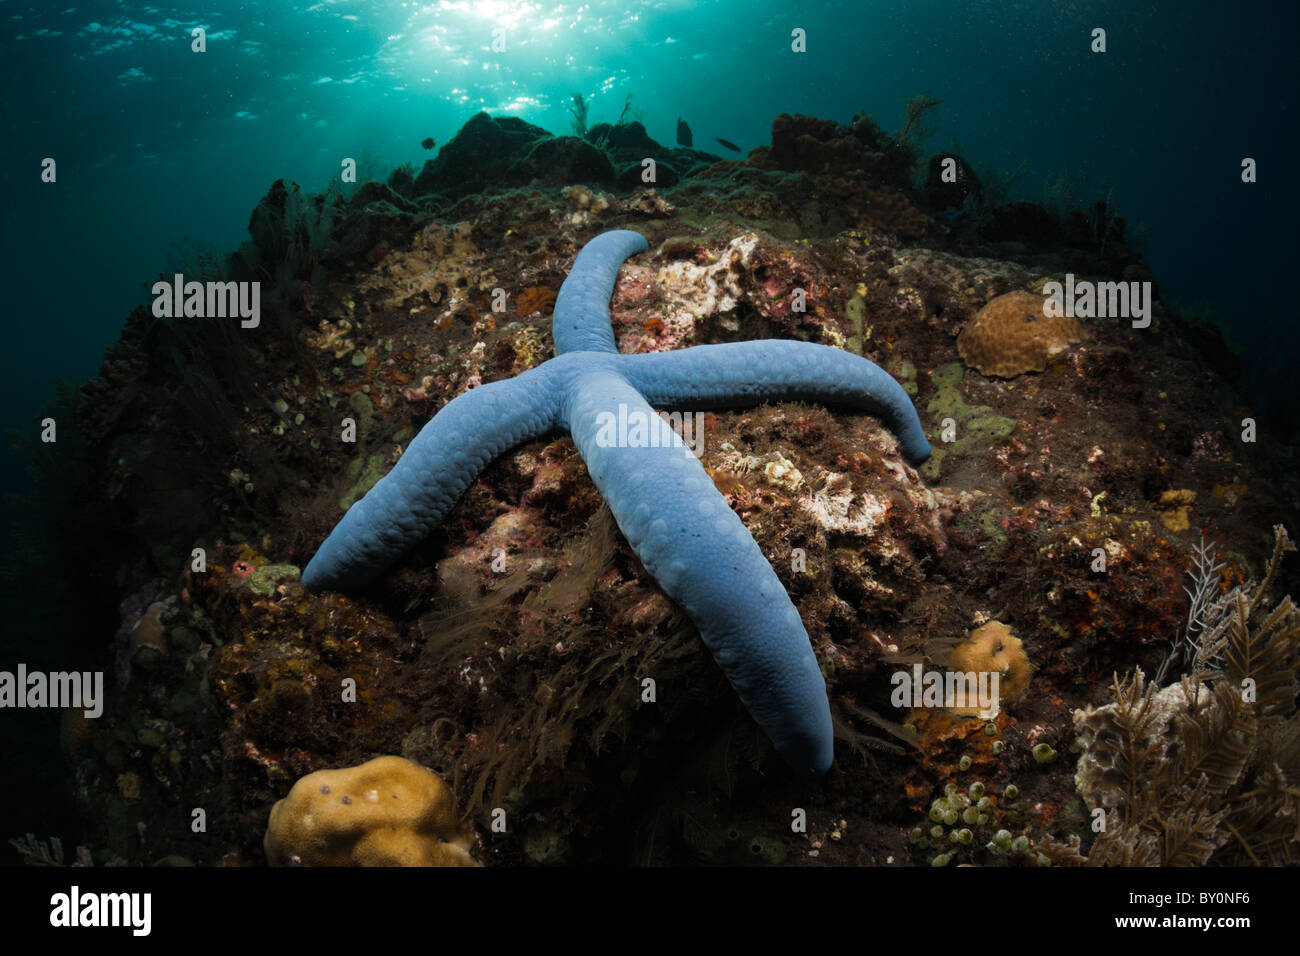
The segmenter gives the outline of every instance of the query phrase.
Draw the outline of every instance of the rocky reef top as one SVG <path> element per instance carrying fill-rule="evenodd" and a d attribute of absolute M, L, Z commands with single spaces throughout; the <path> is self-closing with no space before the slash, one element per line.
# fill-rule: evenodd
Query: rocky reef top
<path fill-rule="evenodd" d="M 86 633 L 87 654 L 110 661 L 116 685 L 103 720 L 65 720 L 63 748 L 74 765 L 95 861 L 261 864 L 270 808 L 304 775 L 399 755 L 436 771 L 453 790 L 479 862 L 1003 863 L 1083 861 L 1095 788 L 1081 795 L 1074 784 L 1074 710 L 1108 705 L 1114 673 L 1155 673 L 1187 626 L 1186 571 L 1201 536 L 1216 549 L 1223 591 L 1264 574 L 1277 523 L 1300 529 L 1295 452 L 1254 422 L 1234 390 L 1221 341 L 1154 298 L 1146 328 L 1117 317 L 1077 317 L 1081 331 L 1022 368 L 987 366 L 957 345 L 989 303 L 1009 295 L 1039 300 L 1065 280 L 1155 282 L 1112 210 L 998 201 L 962 160 L 963 188 L 952 188 L 915 146 L 860 116 L 851 124 L 782 114 L 767 145 L 736 161 L 654 143 L 637 122 L 558 137 L 515 118 L 478 115 L 420 169 L 313 197 L 280 180 L 251 214 L 249 243 L 193 279 L 260 281 L 264 314 L 256 330 L 229 319 L 158 319 L 141 306 L 74 407 L 95 517 L 75 530 L 96 576 L 86 593 L 117 613 L 117 633 Z M 769 558 L 800 613 L 827 681 L 838 736 L 834 769 L 814 787 L 786 773 L 695 634 L 624 543 L 567 435 L 525 442 L 489 465 L 435 534 L 363 595 L 308 594 L 298 573 L 344 510 L 386 473 L 421 426 L 456 394 L 534 367 L 552 355 L 550 309 L 579 247 L 613 227 L 640 230 L 651 248 L 622 268 L 611 307 L 618 346 L 625 354 L 771 337 L 822 343 L 866 355 L 905 385 L 936 450 L 916 471 L 872 416 L 818 405 L 784 404 L 702 413 L 703 465 Z M 945 667 L 955 652 L 1014 678 L 1016 697 L 992 719 L 891 700 L 894 674 Z M 1296 568 L 1280 561 L 1271 590 L 1295 591 Z M 192 832 L 191 808 L 206 808 L 207 831 Z M 791 807 L 806 809 L 807 828 L 791 832 Z"/>

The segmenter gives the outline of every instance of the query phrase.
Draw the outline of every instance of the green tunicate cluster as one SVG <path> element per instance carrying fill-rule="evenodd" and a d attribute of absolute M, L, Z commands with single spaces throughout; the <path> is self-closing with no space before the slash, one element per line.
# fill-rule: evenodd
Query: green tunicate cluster
<path fill-rule="evenodd" d="M 972 764 L 971 757 L 964 755 L 959 759 L 958 766 L 959 770 L 963 772 L 969 770 Z"/>
<path fill-rule="evenodd" d="M 947 865 L 964 852 L 962 847 L 980 848 L 996 855 L 1023 857 L 1039 865 L 1050 865 L 1050 861 L 1035 849 L 1027 836 L 1015 837 L 1007 829 L 986 829 L 994 819 L 1000 820 L 1000 811 L 989 791 L 989 785 L 976 779 L 963 787 L 956 782 L 945 783 L 943 796 L 934 799 L 929 808 L 929 821 L 910 829 L 908 842 L 922 850 L 941 852 L 929 861 L 934 865 Z M 1003 792 L 1002 806 L 1017 798 L 1018 788 L 1013 784 L 1007 784 Z M 977 863 L 982 859 L 977 855 L 968 860 Z"/>
<path fill-rule="evenodd" d="M 937 848 L 944 843 L 945 832 L 949 833 L 947 842 L 963 844 L 960 836 L 959 823 L 977 825 L 979 813 L 972 805 L 971 799 L 954 782 L 945 785 L 945 796 L 937 798 L 932 802 L 929 812 L 929 818 L 935 825 L 929 828 L 928 837 L 922 827 L 913 828 L 909 842 L 924 849 Z M 952 831 L 946 831 L 945 827 L 952 827 Z"/>
<path fill-rule="evenodd" d="M 299 580 L 300 572 L 298 567 L 287 564 L 271 564 L 256 568 L 248 577 L 250 590 L 256 595 L 263 597 L 271 597 L 279 584 Z"/>
<path fill-rule="evenodd" d="M 1034 746 L 1032 753 L 1035 761 L 1041 764 L 1053 763 L 1057 757 L 1057 753 L 1048 743 L 1041 743 Z"/>
<path fill-rule="evenodd" d="M 921 470 L 926 479 L 939 480 L 942 460 L 949 455 L 962 456 L 974 450 L 985 447 L 1012 433 L 1017 425 L 1016 420 L 997 415 L 992 407 L 967 405 L 959 386 L 964 374 L 963 363 L 949 363 L 931 373 L 931 382 L 938 389 L 926 407 L 932 423 L 932 454 Z M 951 419 L 955 425 L 955 440 L 948 442 L 943 440 L 945 419 Z"/>
<path fill-rule="evenodd" d="M 1033 862 L 1041 866 L 1051 865 L 1049 859 L 1043 854 L 1035 850 L 1029 838 L 1023 834 L 1015 837 L 1006 829 L 1000 829 L 986 845 L 986 849 L 995 855 L 1012 856 L 1032 856 Z"/>

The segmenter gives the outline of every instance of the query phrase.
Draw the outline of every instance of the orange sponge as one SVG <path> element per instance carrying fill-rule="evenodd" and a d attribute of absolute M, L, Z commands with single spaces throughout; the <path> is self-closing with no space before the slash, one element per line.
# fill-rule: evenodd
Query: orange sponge
<path fill-rule="evenodd" d="M 953 649 L 948 664 L 950 670 L 969 673 L 997 673 L 999 677 L 998 696 L 1000 705 L 1018 699 L 1028 687 L 1033 670 L 1020 639 L 1015 637 L 1008 626 L 998 621 L 991 621 L 972 631 L 967 641 Z M 979 714 L 979 708 L 955 708 L 954 713 Z"/>

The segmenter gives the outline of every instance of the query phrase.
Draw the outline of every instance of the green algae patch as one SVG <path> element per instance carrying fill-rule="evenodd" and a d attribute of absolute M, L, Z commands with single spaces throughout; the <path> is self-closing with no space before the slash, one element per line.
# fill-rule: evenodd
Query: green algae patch
<path fill-rule="evenodd" d="M 915 364 L 910 361 L 904 361 L 899 367 L 896 377 L 902 386 L 906 394 L 914 398 L 918 394 L 917 371 Z"/>
<path fill-rule="evenodd" d="M 965 438 L 955 444 L 961 445 L 961 441 L 970 441 L 975 444 L 988 444 L 1010 435 L 1014 430 L 1017 424 L 1015 420 L 994 414 L 990 414 L 971 419 L 967 424 L 967 433 Z"/>
<path fill-rule="evenodd" d="M 932 397 L 927 406 L 927 412 L 941 425 L 944 418 L 952 418 L 959 425 L 976 413 L 991 412 L 991 408 L 980 406 L 970 406 L 966 404 L 962 395 L 956 386 L 944 386 Z"/>
<path fill-rule="evenodd" d="M 954 362 L 941 366 L 931 373 L 931 381 L 934 387 L 941 390 L 950 387 L 956 386 L 962 381 L 965 371 L 965 366 L 960 362 Z"/>
<path fill-rule="evenodd" d="M 867 311 L 866 301 L 858 294 L 848 300 L 845 309 L 845 314 L 852 331 L 847 341 L 846 349 L 857 354 L 862 354 L 865 340 L 870 337 L 870 329 L 866 327 L 865 322 Z"/>
<path fill-rule="evenodd" d="M 990 406 L 967 404 L 957 384 L 965 373 L 961 363 L 951 363 L 936 370 L 930 377 L 939 389 L 927 404 L 927 412 L 933 424 L 931 457 L 921 468 L 922 475 L 933 482 L 940 477 L 943 460 L 950 455 L 963 456 L 988 446 L 1010 435 L 1016 428 L 1017 420 L 998 415 Z"/>
<path fill-rule="evenodd" d="M 1007 548 L 1009 537 L 1002 524 L 1009 513 L 1001 509 L 994 507 L 975 513 L 964 513 L 955 518 L 953 524 L 956 529 L 966 534 L 982 537 L 987 543 L 987 550 L 991 556 L 999 556 Z"/>
<path fill-rule="evenodd" d="M 925 479 L 930 482 L 936 482 L 941 478 L 942 462 L 947 454 L 947 449 L 933 444 L 931 455 L 921 467 L 920 472 Z"/>
<path fill-rule="evenodd" d="M 367 437 L 374 418 L 373 404 L 369 397 L 362 392 L 358 391 L 352 393 L 348 402 L 349 408 L 356 414 L 358 437 L 363 440 Z"/>
<path fill-rule="evenodd" d="M 248 579 L 250 588 L 254 594 L 264 597 L 270 597 L 275 593 L 276 587 L 282 583 L 299 580 L 301 570 L 296 566 L 285 564 L 271 564 L 257 568 L 250 574 Z"/>
<path fill-rule="evenodd" d="M 339 502 L 340 510 L 347 511 L 353 504 L 367 493 L 384 475 L 386 459 L 383 455 L 375 454 L 367 457 L 354 459 L 348 463 L 345 472 L 346 478 L 352 483 Z"/>

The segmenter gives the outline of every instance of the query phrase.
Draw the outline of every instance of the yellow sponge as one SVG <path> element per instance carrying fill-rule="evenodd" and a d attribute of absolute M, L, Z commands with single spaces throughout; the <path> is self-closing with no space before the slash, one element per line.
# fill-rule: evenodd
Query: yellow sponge
<path fill-rule="evenodd" d="M 454 796 L 438 776 L 421 766 L 401 757 L 385 755 L 353 768 L 317 771 L 298 780 L 287 796 L 273 805 L 263 846 L 271 866 L 477 866 L 468 852 L 473 836 L 456 816 Z"/>

